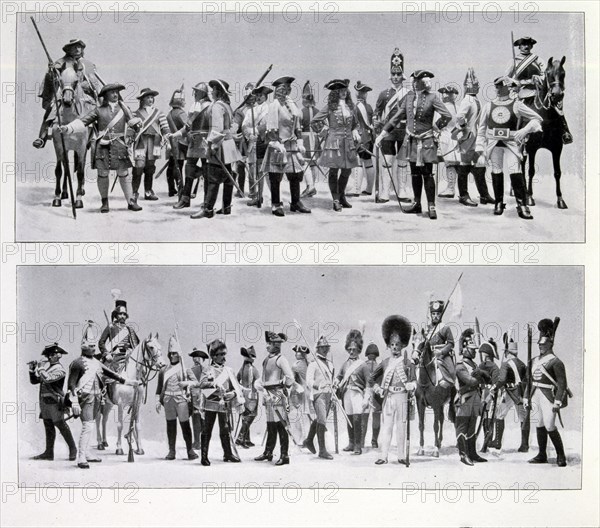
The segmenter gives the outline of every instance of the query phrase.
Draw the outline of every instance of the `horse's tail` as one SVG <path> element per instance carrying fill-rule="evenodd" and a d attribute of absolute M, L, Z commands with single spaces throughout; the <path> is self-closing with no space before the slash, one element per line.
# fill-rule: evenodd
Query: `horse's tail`
<path fill-rule="evenodd" d="M 450 422 L 455 423 L 456 413 L 456 409 L 454 403 L 455 398 L 456 394 L 456 387 L 453 385 L 450 390 L 449 406 L 448 413 L 448 418 Z"/>

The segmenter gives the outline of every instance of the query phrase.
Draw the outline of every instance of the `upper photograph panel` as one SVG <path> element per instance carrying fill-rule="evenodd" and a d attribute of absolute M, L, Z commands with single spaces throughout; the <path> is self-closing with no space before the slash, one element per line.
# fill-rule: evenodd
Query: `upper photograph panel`
<path fill-rule="evenodd" d="M 495 242 L 583 242 L 585 238 L 585 19 L 582 13 L 453 12 L 425 13 L 337 13 L 298 9 L 293 14 L 252 11 L 233 13 L 101 13 L 93 18 L 76 13 L 53 20 L 43 15 L 17 17 L 16 97 L 16 241 L 136 241 L 140 242 L 265 241 L 413 242 L 426 241 Z"/>

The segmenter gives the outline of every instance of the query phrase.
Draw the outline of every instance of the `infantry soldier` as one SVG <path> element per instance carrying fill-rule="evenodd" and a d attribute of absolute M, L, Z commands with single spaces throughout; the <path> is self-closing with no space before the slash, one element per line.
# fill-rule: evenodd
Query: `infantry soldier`
<path fill-rule="evenodd" d="M 330 460 L 334 457 L 327 451 L 325 439 L 326 425 L 328 416 L 332 401 L 333 363 L 328 357 L 330 346 L 325 337 L 321 336 L 317 343 L 316 350 L 316 360 L 309 364 L 306 373 L 306 386 L 313 404 L 316 417 L 312 422 L 308 435 L 303 445 L 305 447 L 315 455 L 314 438 L 316 432 L 319 446 L 319 458 Z"/>
<path fill-rule="evenodd" d="M 363 339 L 362 334 L 359 330 L 353 329 L 347 334 L 345 348 L 349 356 L 342 366 L 336 378 L 334 386 L 343 402 L 345 411 L 349 418 L 351 425 L 347 423 L 349 443 L 343 450 L 358 455 L 362 454 L 362 415 L 369 408 L 370 393 L 368 386 L 369 369 L 363 359 L 359 358 L 363 347 Z"/>
<path fill-rule="evenodd" d="M 294 411 L 294 417 L 292 425 L 293 431 L 300 434 L 300 438 L 304 440 L 305 421 L 308 417 L 309 427 L 311 422 L 309 404 L 311 403 L 310 396 L 310 388 L 307 389 L 307 370 L 309 365 L 307 356 L 310 352 L 307 346 L 297 345 L 292 348 L 295 354 L 296 360 L 292 365 L 292 371 L 294 375 L 295 384 L 292 388 L 290 395 L 290 401 Z M 302 387 L 302 392 L 296 391 L 294 387 Z"/>
<path fill-rule="evenodd" d="M 225 365 L 227 352 L 227 348 L 224 342 L 216 338 L 209 346 L 209 351 L 211 363 L 203 372 L 200 382 L 183 383 L 182 386 L 199 387 L 204 395 L 203 406 L 205 418 L 202 436 L 201 465 L 210 467 L 210 462 L 208 458 L 209 446 L 214 424 L 218 417 L 220 439 L 223 451 L 223 462 L 239 463 L 241 459 L 233 452 L 232 409 L 234 404 L 241 405 L 245 403 L 242 388 L 230 367 Z"/>
<path fill-rule="evenodd" d="M 59 75 L 67 68 L 71 68 L 76 72 L 83 95 L 82 103 L 95 106 L 98 100 L 101 84 L 95 74 L 96 66 L 90 61 L 84 58 L 84 51 L 86 44 L 80 39 L 72 39 L 61 48 L 66 54 L 55 62 L 49 64 L 49 68 L 55 70 Z M 45 111 L 38 138 L 33 143 L 34 148 L 44 148 L 48 138 L 48 132 L 56 117 L 56 110 L 54 102 L 55 79 L 51 73 L 47 72 L 41 85 L 39 96 L 42 100 L 42 106 Z"/>
<path fill-rule="evenodd" d="M 491 204 L 495 201 L 489 194 L 485 177 L 485 157 L 475 152 L 478 129 L 482 112 L 481 104 L 477 96 L 480 86 L 473 68 L 469 68 L 465 77 L 464 84 L 465 96 L 461 101 L 457 112 L 455 126 L 451 133 L 453 137 L 457 140 L 460 157 L 460 164 L 458 168 L 458 186 L 461 203 L 468 206 L 477 206 L 471 199 L 468 192 L 468 175 L 472 172 L 480 198 L 480 204 Z"/>
<path fill-rule="evenodd" d="M 440 132 L 439 143 L 440 155 L 444 163 L 447 183 L 447 187 L 445 191 L 439 192 L 438 197 L 454 197 L 454 192 L 457 175 L 457 167 L 459 163 L 459 155 L 457 143 L 451 134 L 451 129 L 456 125 L 457 107 L 456 99 L 458 94 L 458 89 L 454 86 L 449 84 L 438 89 L 444 103 L 452 118 L 445 128 Z"/>
<path fill-rule="evenodd" d="M 290 187 L 291 201 L 290 212 L 311 213 L 310 209 L 306 208 L 300 198 L 300 189 L 303 176 L 302 168 L 304 164 L 305 149 L 301 129 L 302 114 L 290 96 L 293 77 L 285 76 L 273 81 L 274 93 L 274 99 L 269 106 L 267 121 L 267 131 L 268 149 L 264 159 L 263 170 L 269 173 L 272 207 L 272 214 L 279 217 L 284 216 L 283 204 L 280 196 L 280 185 L 283 175 L 286 174 Z"/>
<path fill-rule="evenodd" d="M 254 102 L 242 123 L 242 132 L 248 143 L 248 162 L 250 166 L 250 175 L 249 180 L 251 201 L 246 205 L 251 206 L 262 207 L 263 197 L 264 179 L 262 171 L 262 165 L 267 147 L 265 139 L 266 135 L 267 119 L 269 106 L 267 102 L 267 96 L 274 91 L 265 85 L 254 89 L 253 93 L 255 97 Z"/>
<path fill-rule="evenodd" d="M 409 91 L 403 85 L 405 79 L 404 72 L 404 56 L 397 47 L 391 56 L 390 78 L 392 86 L 379 94 L 375 107 L 373 120 L 374 132 L 379 134 L 384 126 L 398 109 L 400 103 Z M 395 180 L 398 178 L 393 175 L 399 171 L 401 162 L 398 156 L 404 142 L 406 127 L 406 116 L 398 121 L 397 125 L 379 144 L 384 158 L 382 162 L 384 166 L 381 172 L 379 185 L 380 195 L 378 202 L 384 203 L 389 201 L 390 182 L 386 167 L 389 167 Z M 406 174 L 403 174 L 400 184 L 400 194 L 402 202 L 410 200 L 402 198 L 405 194 L 407 185 Z"/>
<path fill-rule="evenodd" d="M 139 106 L 134 115 L 142 121 L 133 143 L 135 166 L 133 170 L 133 186 L 134 198 L 137 202 L 142 176 L 144 177 L 145 200 L 159 200 L 152 188 L 156 168 L 155 161 L 161 157 L 161 145 L 163 137 L 171 133 L 166 115 L 154 106 L 155 98 L 160 93 L 149 88 L 143 88 L 137 98 L 140 102 Z"/>
<path fill-rule="evenodd" d="M 486 372 L 489 376 L 490 382 L 483 387 L 482 398 L 485 403 L 485 413 L 482 412 L 483 427 L 484 437 L 492 439 L 494 433 L 494 428 L 497 423 L 495 419 L 497 412 L 497 403 L 495 410 L 492 402 L 493 396 L 493 386 L 497 382 L 500 371 L 494 360 L 498 359 L 497 346 L 494 340 L 490 338 L 490 340 L 481 344 L 478 350 L 480 355 L 481 361 L 478 368 Z M 484 442 L 486 449 L 481 448 L 481 452 L 486 452 L 488 447 L 493 447 L 490 442 Z"/>
<path fill-rule="evenodd" d="M 317 194 L 315 184 L 317 180 L 319 170 L 316 159 L 320 150 L 317 134 L 311 129 L 310 124 L 315 115 L 318 113 L 315 103 L 314 94 L 309 80 L 307 80 L 303 88 L 302 97 L 302 135 L 306 151 L 305 156 L 308 160 L 308 169 L 305 169 L 306 181 L 306 187 L 300 197 L 311 197 Z"/>
<path fill-rule="evenodd" d="M 170 145 L 171 149 L 171 154 L 169 158 L 166 177 L 168 186 L 168 197 L 175 196 L 178 192 L 183 193 L 183 187 L 179 188 L 175 187 L 180 185 L 177 174 L 182 175 L 185 161 L 187 154 L 187 137 L 183 136 L 172 140 Z M 174 91 L 169 104 L 171 109 L 167 116 L 167 120 L 171 133 L 175 133 L 183 127 L 184 127 L 188 119 L 187 113 L 185 110 L 185 96 L 182 85 L 181 89 Z"/>
<path fill-rule="evenodd" d="M 200 82 L 192 88 L 194 98 L 194 102 L 191 107 L 184 127 L 180 127 L 173 137 L 178 140 L 182 135 L 187 138 L 188 147 L 186 156 L 184 189 L 177 204 L 172 207 L 176 209 L 181 209 L 189 207 L 191 198 L 194 194 L 193 187 L 198 185 L 198 179 L 201 175 L 203 179 L 204 198 L 206 201 L 206 193 L 208 185 L 208 145 L 207 140 L 209 129 L 209 114 L 208 110 L 211 104 L 208 85 L 204 82 Z"/>
<path fill-rule="evenodd" d="M 522 154 L 521 148 L 526 138 L 530 133 L 541 131 L 541 117 L 519 100 L 510 97 L 509 90 L 514 81 L 506 77 L 498 77 L 494 82 L 497 94 L 497 98 L 486 104 L 480 120 L 475 150 L 477 156 L 484 154 L 491 167 L 492 175 L 492 184 L 495 196 L 494 215 L 502 215 L 505 206 L 503 202 L 504 186 L 504 165 L 510 172 L 510 178 L 516 199 L 518 216 L 524 219 L 533 219 L 526 202 L 526 180 L 521 168 Z M 522 120 L 527 120 L 527 124 L 522 127 Z"/>
<path fill-rule="evenodd" d="M 192 417 L 192 425 L 194 441 L 193 446 L 194 450 L 201 450 L 201 437 L 203 426 L 203 417 L 202 396 L 200 388 L 194 388 L 190 390 L 191 396 L 190 409 L 190 413 Z M 204 360 L 207 360 L 209 357 L 207 353 L 196 348 L 188 355 L 193 359 L 194 364 L 190 369 L 197 381 L 200 381 L 204 367 Z"/>
<path fill-rule="evenodd" d="M 194 219 L 203 218 L 212 218 L 214 214 L 214 207 L 219 191 L 220 184 L 223 183 L 223 207 L 216 213 L 226 215 L 231 214 L 231 206 L 234 182 L 231 173 L 231 164 L 241 159 L 240 154 L 235 145 L 233 138 L 234 123 L 229 97 L 229 84 L 222 80 L 211 80 L 208 85 L 212 90 L 213 101 L 207 111 L 209 119 L 209 132 L 207 138 L 208 148 L 208 185 L 202 210 L 190 216 Z"/>
<path fill-rule="evenodd" d="M 179 421 L 186 447 L 188 460 L 193 460 L 199 458 L 193 448 L 192 433 L 189 418 L 189 401 L 186 387 L 190 385 L 186 382 L 194 382 L 195 376 L 190 369 L 186 369 L 181 361 L 181 348 L 176 338 L 171 336 L 168 347 L 168 357 L 170 364 L 166 366 L 159 372 L 156 393 L 156 412 L 159 413 L 164 406 L 169 450 L 165 460 L 176 460 L 177 419 Z"/>
<path fill-rule="evenodd" d="M 436 384 L 447 388 L 454 385 L 456 376 L 455 370 L 454 349 L 454 338 L 450 327 L 442 322 L 442 316 L 444 309 L 444 301 L 438 301 L 429 302 L 430 322 L 427 327 L 427 337 L 426 344 L 432 349 L 436 364 Z"/>
<path fill-rule="evenodd" d="M 267 427 L 267 434 L 265 450 L 261 455 L 255 458 L 255 461 L 272 460 L 278 433 L 281 447 L 281 457 L 275 464 L 279 466 L 289 464 L 289 436 L 288 432 L 289 424 L 287 390 L 294 385 L 294 376 L 288 362 L 281 354 L 281 343 L 287 341 L 287 337 L 284 333 L 265 332 L 268 355 L 263 362 L 263 370 L 261 380 L 261 388 L 264 392 L 264 403 L 266 411 Z"/>
<path fill-rule="evenodd" d="M 431 79 L 435 76 L 429 70 L 416 70 L 411 76 L 414 81 L 414 91 L 409 92 L 401 102 L 398 110 L 385 125 L 382 132 L 375 141 L 377 145 L 395 129 L 403 126 L 402 120 L 406 119 L 406 135 L 405 144 L 408 158 L 410 162 L 414 199 L 413 205 L 403 211 L 407 213 L 422 213 L 421 194 L 424 185 L 428 203 L 428 211 L 430 219 L 436 219 L 437 215 L 435 207 L 435 181 L 433 177 L 433 163 L 437 163 L 437 150 L 435 132 L 444 128 L 452 117 L 438 95 L 431 92 Z M 436 111 L 440 116 L 435 123 L 435 131 L 433 120 Z"/>
<path fill-rule="evenodd" d="M 371 446 L 374 448 L 378 448 L 378 441 L 381 425 L 382 397 L 374 393 L 371 395 L 370 406 L 370 411 L 372 415 L 372 431 Z M 371 343 L 366 347 L 365 355 L 367 358 L 366 363 L 370 372 L 371 376 L 379 364 L 377 360 L 380 354 L 377 346 L 375 343 Z M 363 414 L 362 424 L 363 434 L 363 445 L 365 440 L 368 425 L 369 411 Z"/>
<path fill-rule="evenodd" d="M 105 376 L 127 385 L 137 386 L 139 381 L 126 379 L 111 370 L 94 357 L 96 350 L 96 345 L 86 331 L 81 344 L 82 355 L 71 363 L 67 383 L 74 416 L 81 417 L 82 425 L 79 441 L 77 456 L 78 468 L 89 469 L 89 462 L 101 462 L 100 458 L 90 456 L 89 446 L 93 431 L 95 421 L 100 409 L 103 384 L 103 377 Z"/>
<path fill-rule="evenodd" d="M 523 405 L 523 400 L 527 383 L 527 367 L 518 357 L 518 346 L 516 342 L 508 337 L 505 332 L 504 337 L 504 361 L 501 366 L 498 377 L 492 388 L 492 395 L 497 392 L 496 429 L 496 436 L 488 446 L 498 449 L 502 448 L 502 439 L 505 426 L 505 418 L 511 408 L 514 407 L 521 426 L 521 444 L 517 452 L 528 452 L 529 446 L 530 423 Z"/>
<path fill-rule="evenodd" d="M 255 445 L 251 440 L 250 427 L 257 415 L 258 409 L 258 392 L 256 386 L 256 382 L 260 379 L 258 370 L 253 364 L 256 357 L 256 353 L 253 346 L 247 348 L 241 347 L 241 354 L 244 358 L 244 362 L 237 375 L 237 378 L 242 388 L 242 392 L 245 400 L 244 409 L 241 416 L 242 424 L 238 436 L 236 440 L 236 444 L 244 448 L 249 448 Z"/>
<path fill-rule="evenodd" d="M 477 350 L 472 338 L 473 330 L 469 328 L 461 334 L 462 352 L 456 368 L 456 375 L 458 382 L 458 392 L 455 403 L 456 407 L 455 425 L 460 458 L 462 463 L 469 466 L 473 466 L 475 462 L 485 462 L 488 461 L 478 455 L 476 449 L 476 431 L 477 418 L 481 413 L 482 402 L 481 397 L 481 388 L 492 381 L 486 370 L 478 368 L 474 361 Z"/>
<path fill-rule="evenodd" d="M 119 99 L 119 92 L 125 89 L 124 85 L 116 83 L 103 86 L 98 95 L 103 98 L 102 105 L 95 108 L 81 118 L 61 127 L 61 133 L 71 133 L 81 130 L 94 123 L 98 129 L 92 140 L 92 168 L 97 169 L 98 177 L 97 182 L 102 204 L 100 209 L 102 213 L 109 213 L 109 170 L 115 170 L 128 205 L 128 210 L 137 211 L 143 209 L 134 201 L 132 186 L 132 178 L 128 170 L 132 165 L 126 141 L 129 127 L 138 127 L 141 123 L 140 119 L 133 116 L 130 109 Z"/>
<path fill-rule="evenodd" d="M 235 173 L 237 176 L 238 185 L 243 193 L 245 184 L 248 152 L 249 144 L 246 138 L 242 133 L 242 124 L 246 116 L 255 102 L 255 95 L 253 91 L 255 84 L 250 82 L 245 85 L 243 94 L 244 98 L 243 104 L 233 112 L 233 129 L 236 134 L 235 139 L 236 144 L 242 157 L 235 165 Z M 242 197 L 238 190 L 236 197 Z"/>
<path fill-rule="evenodd" d="M 373 125 L 373 110 L 370 104 L 367 103 L 368 92 L 372 91 L 372 88 L 358 80 L 354 87 L 357 93 L 357 102 L 355 108 L 356 116 L 360 138 L 359 146 L 357 151 L 362 167 L 358 169 L 360 175 L 356 187 L 359 194 L 370 196 L 373 190 L 375 171 L 372 158 L 370 153 L 365 152 L 365 149 L 372 152 L 374 136 Z M 363 176 L 366 178 L 366 189 L 362 191 Z"/>
<path fill-rule="evenodd" d="M 40 416 L 44 423 L 46 446 L 44 452 L 33 457 L 34 460 L 54 460 L 54 445 L 56 437 L 56 427 L 66 442 L 69 448 L 69 460 L 74 461 L 78 452 L 70 429 L 64 418 L 64 394 L 63 387 L 66 375 L 66 371 L 60 362 L 60 356 L 68 353 L 56 343 L 44 347 L 42 355 L 46 357 L 46 361 L 42 363 L 35 361 L 29 362 L 29 376 L 31 384 L 40 384 L 39 394 Z"/>
<path fill-rule="evenodd" d="M 559 318 L 555 318 L 553 322 L 551 319 L 542 319 L 538 324 L 538 329 L 540 333 L 538 343 L 540 354 L 533 362 L 532 369 L 532 390 L 531 401 L 527 401 L 525 405 L 532 405 L 540 419 L 536 429 L 539 453 L 528 462 L 536 464 L 547 463 L 547 441 L 549 436 L 554 446 L 557 456 L 556 462 L 559 467 L 565 467 L 567 463 L 561 436 L 556 426 L 557 417 L 561 421 L 560 410 L 567 406 L 570 391 L 568 387 L 564 363 L 554 354 L 553 346 Z"/>
<path fill-rule="evenodd" d="M 409 345 L 412 333 L 412 327 L 409 321 L 402 316 L 393 315 L 386 318 L 382 325 L 382 332 L 384 340 L 390 352 L 390 356 L 382 361 L 369 376 L 369 385 L 375 394 L 382 398 L 383 428 L 381 434 L 381 457 L 375 461 L 376 465 L 388 464 L 388 456 L 393 434 L 396 433 L 397 453 L 399 463 L 405 463 L 405 449 L 407 418 L 407 413 L 409 402 L 409 396 L 415 389 L 414 375 L 411 371 L 406 348 Z"/>

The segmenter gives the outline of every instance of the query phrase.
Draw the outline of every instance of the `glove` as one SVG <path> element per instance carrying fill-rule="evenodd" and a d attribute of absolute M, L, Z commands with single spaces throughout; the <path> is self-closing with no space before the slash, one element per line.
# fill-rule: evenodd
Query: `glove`
<path fill-rule="evenodd" d="M 375 147 L 379 147 L 384 137 L 383 132 L 377 136 L 374 142 Z"/>
<path fill-rule="evenodd" d="M 127 122 L 129 123 L 127 123 L 129 127 L 136 127 L 141 125 L 142 123 L 142 122 L 141 118 L 137 117 L 133 117 L 132 119 Z"/>
<path fill-rule="evenodd" d="M 73 414 L 76 418 L 77 417 L 81 414 L 81 408 L 78 402 L 77 401 L 73 401 L 72 404 L 72 408 Z"/>
<path fill-rule="evenodd" d="M 525 140 L 527 133 L 522 130 L 517 130 L 519 131 L 515 132 L 514 137 L 515 141 L 520 144 Z"/>
<path fill-rule="evenodd" d="M 416 390 L 416 383 L 414 382 L 407 382 L 405 385 L 405 387 L 407 391 L 412 392 Z"/>
<path fill-rule="evenodd" d="M 136 387 L 140 385 L 142 383 L 138 380 L 126 379 L 124 384 L 129 386 Z"/>
<path fill-rule="evenodd" d="M 162 405 L 161 406 L 160 402 L 157 402 L 156 405 L 156 412 L 160 414 Z"/>
<path fill-rule="evenodd" d="M 561 407 L 561 402 L 556 401 L 553 403 L 552 410 L 554 413 L 558 413 Z"/>
<path fill-rule="evenodd" d="M 352 136 L 355 142 L 360 143 L 361 141 L 361 137 L 359 132 L 357 131 L 359 130 L 354 129 L 352 132 Z"/>
<path fill-rule="evenodd" d="M 230 401 L 235 398 L 235 392 L 233 391 L 228 391 L 223 394 L 223 399 L 226 401 Z"/>

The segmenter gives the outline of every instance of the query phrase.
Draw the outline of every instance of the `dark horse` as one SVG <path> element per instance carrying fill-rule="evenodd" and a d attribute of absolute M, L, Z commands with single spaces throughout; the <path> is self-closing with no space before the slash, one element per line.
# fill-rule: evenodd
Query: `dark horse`
<path fill-rule="evenodd" d="M 567 205 L 562 197 L 560 182 L 561 174 L 560 159 L 563 147 L 563 107 L 565 71 L 563 67 L 565 60 L 564 55 L 560 61 L 549 58 L 545 73 L 545 80 L 536 86 L 537 95 L 533 98 L 532 108 L 543 118 L 542 131 L 530 135 L 525 148 L 527 155 L 523 160 L 522 170 L 524 174 L 527 161 L 529 159 L 528 174 L 527 203 L 531 206 L 535 205 L 532 186 L 535 173 L 535 159 L 537 151 L 542 148 L 549 150 L 552 156 L 557 199 L 557 205 L 559 209 L 567 209 Z"/>
<path fill-rule="evenodd" d="M 422 341 L 417 348 L 420 358 L 417 370 L 417 385 L 415 394 L 419 420 L 420 443 L 417 455 L 424 455 L 424 438 L 425 412 L 427 407 L 432 408 L 434 415 L 434 422 L 433 426 L 435 439 L 433 456 L 438 457 L 443 437 L 444 407 L 446 403 L 450 401 L 449 412 L 449 418 L 452 423 L 455 417 L 453 401 L 456 388 L 452 386 L 447 388 L 436 384 L 435 360 L 430 345 Z"/>

